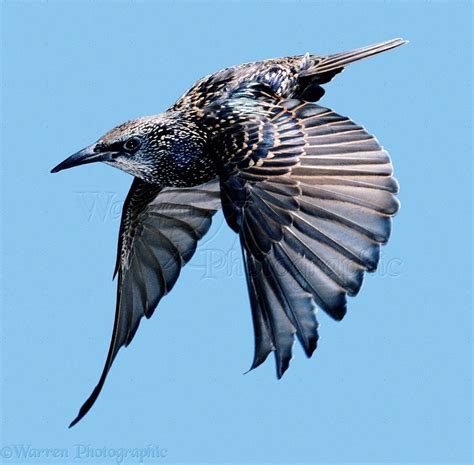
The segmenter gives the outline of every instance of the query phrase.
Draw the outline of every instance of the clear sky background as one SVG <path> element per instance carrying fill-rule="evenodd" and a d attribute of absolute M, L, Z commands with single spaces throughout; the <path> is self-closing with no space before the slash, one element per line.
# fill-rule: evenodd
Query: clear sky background
<path fill-rule="evenodd" d="M 145 463 L 346 464 L 471 464 L 472 402 L 471 218 L 472 102 L 472 6 L 470 2 L 299 2 L 109 3 L 6 2 L 2 6 L 2 99 L 1 171 L 2 203 L 1 452 L 3 463 L 116 463 L 116 457 L 92 459 L 93 450 L 106 447 L 109 455 L 120 454 L 119 448 L 159 447 L 166 457 L 144 458 Z M 121 205 L 132 178 L 105 165 L 90 165 L 51 176 L 50 168 L 121 121 L 165 110 L 201 76 L 231 64 L 293 54 L 338 52 L 395 37 L 409 38 L 411 44 L 350 67 L 330 83 L 322 103 L 366 126 L 391 153 L 400 187 L 401 211 L 395 220 L 391 241 L 383 250 L 379 272 L 367 277 L 359 297 L 350 300 L 345 320 L 338 324 L 319 312 L 321 345 L 310 361 L 297 345 L 289 371 L 277 382 L 272 356 L 262 367 L 244 376 L 253 356 L 253 337 L 247 292 L 235 237 L 218 214 L 211 232 L 171 293 L 163 300 L 152 319 L 143 323 L 130 347 L 120 352 L 100 398 L 88 416 L 71 431 L 66 428 L 98 379 L 109 344 L 115 305 L 115 284 L 111 280 Z M 67 451 L 67 457 L 26 457 L 17 446 L 24 445 L 31 450 L 50 448 Z"/>

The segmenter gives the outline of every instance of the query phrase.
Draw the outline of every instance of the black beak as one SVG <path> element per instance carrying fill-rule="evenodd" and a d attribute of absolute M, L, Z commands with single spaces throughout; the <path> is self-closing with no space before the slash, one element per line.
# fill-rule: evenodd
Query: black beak
<path fill-rule="evenodd" d="M 110 160 L 112 157 L 110 152 L 98 152 L 94 151 L 96 144 L 91 145 L 75 153 L 52 169 L 50 173 L 56 173 L 62 170 L 67 169 L 81 165 L 95 162 L 106 161 Z"/>

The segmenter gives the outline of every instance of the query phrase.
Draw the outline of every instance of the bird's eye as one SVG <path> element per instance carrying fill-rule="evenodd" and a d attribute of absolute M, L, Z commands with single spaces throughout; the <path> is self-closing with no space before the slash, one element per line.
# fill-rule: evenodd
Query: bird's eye
<path fill-rule="evenodd" d="M 132 137 L 125 142 L 123 146 L 124 149 L 129 152 L 135 152 L 139 147 L 141 142 L 139 138 L 137 137 Z"/>

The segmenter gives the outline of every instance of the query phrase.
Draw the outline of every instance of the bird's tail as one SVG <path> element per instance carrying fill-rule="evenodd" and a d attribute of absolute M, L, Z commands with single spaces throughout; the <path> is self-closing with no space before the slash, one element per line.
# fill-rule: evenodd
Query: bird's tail
<path fill-rule="evenodd" d="M 300 73 L 299 77 L 306 77 L 320 75 L 333 75 L 340 71 L 346 66 L 351 63 L 394 48 L 395 48 L 408 42 L 402 38 L 397 38 L 385 42 L 368 46 L 345 52 L 329 55 L 325 57 L 317 59 L 313 65 Z"/>

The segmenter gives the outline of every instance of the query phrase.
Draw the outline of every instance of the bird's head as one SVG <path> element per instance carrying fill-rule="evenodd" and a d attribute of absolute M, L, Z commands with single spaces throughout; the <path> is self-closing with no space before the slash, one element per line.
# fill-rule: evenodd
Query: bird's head
<path fill-rule="evenodd" d="M 201 160 L 205 141 L 203 136 L 196 127 L 185 123 L 178 118 L 165 114 L 135 119 L 122 124 L 109 131 L 96 142 L 72 155 L 52 169 L 52 173 L 77 166 L 95 162 L 102 162 L 120 169 L 132 175 L 148 182 L 165 186 L 182 186 L 196 183 L 189 180 L 196 172 L 196 164 Z"/>

